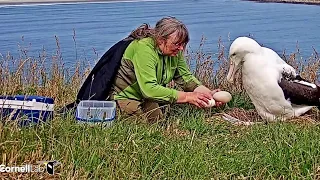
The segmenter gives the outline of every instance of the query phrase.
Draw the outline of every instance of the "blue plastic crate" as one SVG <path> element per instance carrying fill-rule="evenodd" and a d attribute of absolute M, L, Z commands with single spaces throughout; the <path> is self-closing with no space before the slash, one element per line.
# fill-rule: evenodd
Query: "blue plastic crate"
<path fill-rule="evenodd" d="M 32 124 L 36 124 L 41 122 L 45 122 L 53 117 L 54 105 L 54 101 L 52 98 L 40 96 L 33 96 L 17 95 L 15 96 L 0 96 L 0 107 L 1 119 L 4 120 L 9 118 L 12 120 L 17 120 L 19 124 L 19 125 L 24 126 Z"/>

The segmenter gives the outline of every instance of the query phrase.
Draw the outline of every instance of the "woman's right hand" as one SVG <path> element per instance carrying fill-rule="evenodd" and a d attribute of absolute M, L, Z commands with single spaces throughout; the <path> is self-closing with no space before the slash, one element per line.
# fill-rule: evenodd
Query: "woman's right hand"
<path fill-rule="evenodd" d="M 210 93 L 191 92 L 190 92 L 179 92 L 178 95 L 178 103 L 189 103 L 194 105 L 200 108 L 208 107 L 206 106 L 209 104 L 209 100 L 212 99 L 212 94 Z"/>
<path fill-rule="evenodd" d="M 210 98 L 211 100 L 212 98 L 212 94 L 208 93 L 192 92 L 188 92 L 189 94 L 187 96 L 187 102 L 196 106 L 200 108 L 203 108 L 208 106 Z"/>

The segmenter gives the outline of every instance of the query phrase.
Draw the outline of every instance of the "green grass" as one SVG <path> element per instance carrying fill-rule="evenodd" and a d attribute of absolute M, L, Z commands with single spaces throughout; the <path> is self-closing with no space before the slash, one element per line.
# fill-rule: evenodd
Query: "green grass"
<path fill-rule="evenodd" d="M 53 177 L 65 179 L 181 179 L 241 179 L 245 178 L 266 179 L 294 179 L 305 178 L 310 179 L 314 178 L 319 165 L 320 147 L 320 129 L 318 125 L 306 124 L 285 123 L 281 122 L 247 127 L 239 126 L 234 126 L 217 118 L 212 118 L 209 112 L 185 106 L 173 108 L 167 120 L 154 124 L 143 123 L 138 119 L 121 117 L 114 122 L 113 126 L 106 128 L 99 126 L 79 125 L 72 116 L 67 118 L 57 117 L 49 123 L 38 126 L 19 129 L 14 123 L 1 125 L 0 151 L 2 155 L 2 164 L 11 165 L 20 165 L 28 163 L 34 163 L 41 160 L 59 160 L 62 164 L 57 166 L 57 174 Z M 40 177 L 36 174 L 29 174 L 25 177 Z M 5 173 L 0 175 L 6 177 Z"/>
<path fill-rule="evenodd" d="M 244 92 L 240 79 L 233 84 L 226 82 L 226 74 L 228 70 L 228 62 L 224 47 L 219 39 L 217 57 L 205 54 L 201 51 L 202 43 L 199 51 L 187 53 L 187 62 L 195 62 L 195 76 L 209 88 L 218 88 L 231 92 L 233 97 L 226 107 L 201 110 L 189 105 L 175 105 L 169 110 L 165 119 L 154 124 L 148 124 L 137 118 L 119 116 L 111 127 L 107 128 L 100 126 L 89 126 L 78 124 L 73 116 L 60 116 L 56 113 L 53 120 L 45 124 L 22 128 L 17 126 L 16 121 L 6 122 L 1 116 L 0 121 L 0 163 L 9 166 L 19 166 L 27 164 L 37 165 L 37 161 L 54 160 L 61 162 L 56 168 L 54 176 L 46 173 L 0 173 L 0 179 L 316 179 L 320 177 L 319 151 L 320 147 L 319 111 L 313 111 L 307 116 L 295 121 L 260 124 L 249 126 L 235 126 L 221 119 L 219 113 L 229 111 L 232 115 L 246 118 L 253 121 L 257 120 L 257 114 L 253 111 L 254 107 L 249 98 Z M 9 54 L 5 57 L 0 57 L 0 62 L 3 66 L 0 71 L 0 95 L 12 95 L 21 94 L 46 96 L 54 98 L 57 109 L 73 101 L 81 84 L 90 71 L 90 67 L 78 62 L 69 69 L 64 67 L 60 52 L 59 42 L 57 38 L 57 54 L 52 57 L 46 57 L 44 52 L 39 59 L 30 57 L 25 50 L 20 58 L 16 59 Z M 295 67 L 304 78 L 314 82 L 320 66 L 318 53 L 304 61 L 300 62 L 299 52 L 283 56 L 287 62 Z M 43 66 L 43 59 L 48 59 L 50 66 Z"/>

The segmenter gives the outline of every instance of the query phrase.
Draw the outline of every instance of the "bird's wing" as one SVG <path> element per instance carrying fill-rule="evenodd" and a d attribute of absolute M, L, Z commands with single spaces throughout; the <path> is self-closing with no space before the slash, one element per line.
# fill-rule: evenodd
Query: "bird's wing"
<path fill-rule="evenodd" d="M 270 56 L 270 62 L 278 64 L 287 64 L 276 52 L 269 48 L 263 47 L 262 48 L 263 53 L 262 51 L 262 53 L 268 56 L 269 58 Z"/>
<path fill-rule="evenodd" d="M 279 72 L 279 77 L 278 81 L 279 83 L 282 77 L 289 79 L 292 79 L 296 77 L 297 76 L 296 69 L 294 68 L 290 65 L 285 62 L 276 52 L 269 48 L 263 47 L 262 50 L 262 56 L 267 57 L 268 64 L 271 66 L 274 66 Z"/>

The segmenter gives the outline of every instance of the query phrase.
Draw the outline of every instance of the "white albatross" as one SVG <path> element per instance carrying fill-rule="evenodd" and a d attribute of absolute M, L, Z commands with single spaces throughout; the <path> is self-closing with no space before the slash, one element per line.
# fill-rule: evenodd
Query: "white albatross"
<path fill-rule="evenodd" d="M 278 119 L 285 120 L 289 118 L 300 116 L 310 110 L 313 106 L 291 104 L 293 103 L 286 99 L 283 91 L 279 85 L 279 83 L 283 77 L 283 74 L 294 77 L 296 76 L 296 72 L 294 68 L 288 64 L 282 59 L 272 49 L 260 46 L 255 40 L 247 37 L 237 37 L 230 46 L 229 55 L 230 66 L 226 81 L 233 82 L 235 74 L 240 70 L 242 71 L 242 76 L 243 86 L 249 96 L 257 111 L 263 120 L 270 121 L 274 121 Z"/>

